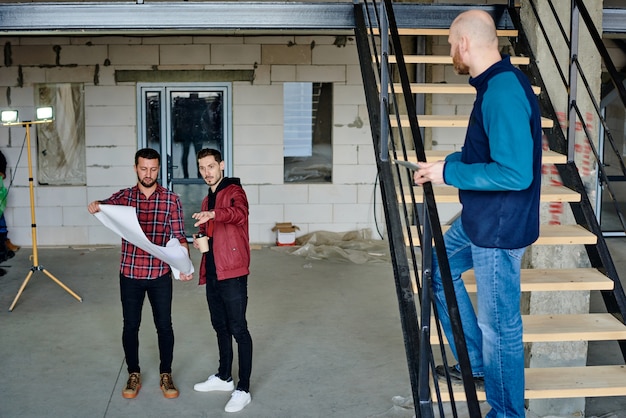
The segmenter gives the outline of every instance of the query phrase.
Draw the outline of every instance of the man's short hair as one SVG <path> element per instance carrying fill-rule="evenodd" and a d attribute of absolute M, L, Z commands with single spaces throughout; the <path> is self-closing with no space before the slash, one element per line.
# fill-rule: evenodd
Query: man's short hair
<path fill-rule="evenodd" d="M 220 163 L 221 161 L 222 163 L 222 156 L 220 151 L 215 149 L 209 148 L 205 148 L 201 150 L 200 150 L 197 155 L 197 159 L 199 160 L 208 156 L 213 156 L 216 162 Z"/>
<path fill-rule="evenodd" d="M 160 166 L 161 160 L 161 158 L 159 153 L 155 150 L 151 148 L 145 148 L 138 150 L 135 155 L 135 165 L 139 164 L 138 163 L 138 158 L 151 159 L 157 159 Z"/>

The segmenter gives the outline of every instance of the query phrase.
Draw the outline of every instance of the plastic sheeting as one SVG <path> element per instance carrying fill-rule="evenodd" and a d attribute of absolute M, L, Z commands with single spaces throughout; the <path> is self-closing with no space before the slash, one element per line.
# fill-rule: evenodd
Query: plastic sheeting
<path fill-rule="evenodd" d="M 311 260 L 324 260 L 324 259 L 353 262 L 357 264 L 372 263 L 386 263 L 390 262 L 388 242 L 383 240 L 372 240 L 372 233 L 370 229 L 362 229 L 343 233 L 339 233 L 326 231 L 318 231 L 307 234 L 297 238 L 295 246 L 278 247 L 272 247 L 273 249 L 290 254 L 304 257 Z"/>

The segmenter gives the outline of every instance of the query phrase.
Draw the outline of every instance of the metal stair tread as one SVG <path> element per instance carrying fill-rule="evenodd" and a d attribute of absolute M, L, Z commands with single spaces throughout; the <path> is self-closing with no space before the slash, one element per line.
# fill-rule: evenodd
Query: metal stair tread
<path fill-rule="evenodd" d="M 540 233 L 539 237 L 532 245 L 566 245 L 583 244 L 592 245 L 597 243 L 597 237 L 592 233 L 580 225 L 540 225 Z M 413 241 L 412 246 L 419 247 L 419 241 L 417 231 L 417 226 L 411 224 L 410 228 Z M 447 225 L 441 225 L 443 233 L 450 227 Z M 405 236 L 405 244 L 410 245 L 407 234 Z"/>
<path fill-rule="evenodd" d="M 427 114 L 423 115 L 417 115 L 418 125 L 423 128 L 450 127 L 466 128 L 469 124 L 470 115 L 430 115 Z M 554 121 L 548 118 L 542 117 L 541 122 L 542 128 L 550 128 L 554 127 Z M 400 125 L 404 127 L 409 127 L 409 121 L 407 116 L 402 115 L 400 118 Z M 398 121 L 393 115 L 390 119 L 390 123 L 391 127 L 398 127 Z"/>
<path fill-rule="evenodd" d="M 543 399 L 589 397 L 626 396 L 626 365 L 609 365 L 607 366 L 557 367 L 543 368 L 525 368 L 525 399 Z M 466 401 L 464 389 L 460 385 L 454 387 L 454 401 Z M 441 392 L 442 401 L 446 402 L 451 400 L 444 382 L 440 380 L 439 384 Z M 477 391 L 478 401 L 486 400 L 485 391 Z M 432 395 L 433 399 L 437 399 L 433 389 Z M 435 387 L 431 383 L 431 388 Z"/>
<path fill-rule="evenodd" d="M 579 202 L 581 198 L 580 194 L 564 186 L 555 186 L 545 185 L 541 187 L 541 202 Z M 446 185 L 437 185 L 433 187 L 436 203 L 459 203 L 458 189 L 454 187 Z M 422 203 L 424 199 L 423 191 L 421 187 L 417 186 L 412 186 L 415 203 Z M 411 204 L 411 195 L 408 191 L 404 193 L 404 201 Z M 399 203 L 402 203 L 402 197 L 398 192 L 398 197 Z"/>

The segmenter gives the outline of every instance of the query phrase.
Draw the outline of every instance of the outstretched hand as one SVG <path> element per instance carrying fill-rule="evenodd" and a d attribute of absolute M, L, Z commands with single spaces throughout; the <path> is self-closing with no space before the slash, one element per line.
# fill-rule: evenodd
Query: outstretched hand
<path fill-rule="evenodd" d="M 191 216 L 192 218 L 197 220 L 198 222 L 194 223 L 194 227 L 196 227 L 207 222 L 215 217 L 215 212 L 213 211 L 200 211 L 202 212 L 193 213 Z"/>

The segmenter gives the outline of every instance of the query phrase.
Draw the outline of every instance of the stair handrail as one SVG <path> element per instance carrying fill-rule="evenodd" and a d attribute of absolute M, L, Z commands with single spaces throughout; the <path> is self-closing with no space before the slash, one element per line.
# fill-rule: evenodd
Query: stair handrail
<path fill-rule="evenodd" d="M 434 362 L 430 340 L 430 322 L 431 310 L 437 319 L 430 287 L 431 262 L 432 241 L 439 261 L 446 297 L 451 318 L 454 340 L 457 346 L 457 354 L 463 377 L 467 404 L 472 416 L 477 417 L 481 415 L 471 371 L 470 363 L 453 287 L 452 279 L 433 191 L 432 184 L 423 185 L 424 201 L 422 220 L 417 219 L 418 232 L 422 254 L 422 287 L 418 289 L 421 301 L 421 312 L 419 366 L 415 374 L 410 375 L 416 412 L 420 416 L 430 416 L 432 409 L 429 386 L 429 370 L 434 375 Z M 407 112 L 414 149 L 419 161 L 426 161 L 426 157 L 405 64 L 393 7 L 392 0 L 383 0 L 376 22 L 378 28 L 386 27 L 382 20 L 387 20 L 390 45 L 396 57 L 396 74 L 401 80 L 402 92 L 395 92 L 394 83 L 380 84 L 379 113 L 380 124 L 390 123 L 389 110 L 393 108 L 399 128 L 402 158 L 406 159 L 407 155 L 396 94 L 403 96 Z M 380 64 L 376 53 L 378 80 L 389 80 L 391 72 L 383 49 Z M 396 177 L 401 185 L 403 174 L 408 174 L 412 203 L 415 212 L 419 213 L 412 189 L 413 185 L 412 174 L 396 165 Z M 378 134 L 380 143 L 374 144 L 380 161 L 379 169 L 386 159 L 380 152 L 389 138 L 384 136 L 385 131 L 382 126 Z M 364 7 L 369 17 L 378 10 L 374 0 L 372 8 L 366 0 Z M 455 417 L 456 411 L 451 385 L 448 384 Z M 444 355 L 443 333 L 439 329 L 440 346 Z M 394 158 L 398 158 L 394 140 L 392 141 Z M 433 379 L 437 395 L 440 399 L 437 380 Z M 388 90 L 391 94 L 388 103 L 385 102 Z M 367 42 L 375 48 L 376 42 Z M 405 223 L 410 235 L 409 222 Z M 389 136 L 393 137 L 393 130 L 389 130 Z M 406 209 L 406 204 L 402 193 L 403 205 Z M 416 280 L 421 276 L 415 271 Z M 385 175 L 381 173 L 381 184 Z M 405 210 L 405 221 L 409 219 Z M 360 57 L 366 54 L 360 51 Z M 384 31 L 379 28 L 379 35 Z M 355 20 L 359 21 L 356 12 Z M 356 43 L 364 45 L 362 41 Z M 368 100 L 368 109 L 371 107 Z M 439 404 L 441 409 L 441 398 Z"/>

